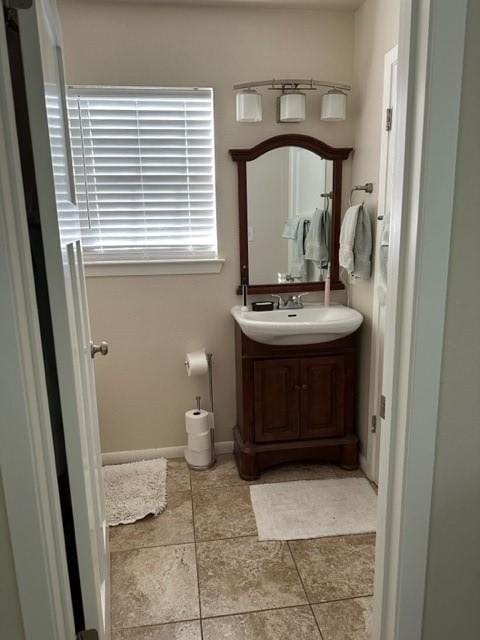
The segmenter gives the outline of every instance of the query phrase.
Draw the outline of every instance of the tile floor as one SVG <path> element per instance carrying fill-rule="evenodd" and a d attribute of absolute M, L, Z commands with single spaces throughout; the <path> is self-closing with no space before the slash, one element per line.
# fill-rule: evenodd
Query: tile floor
<path fill-rule="evenodd" d="M 168 471 L 168 507 L 161 516 L 110 529 L 112 613 L 112 640 L 368 640 L 373 590 L 374 535 L 356 535 L 284 542 L 258 542 L 247 482 L 239 478 L 232 455 L 218 456 L 217 466 L 206 472 L 190 472 L 183 460 L 170 460 Z M 343 477 L 362 472 L 345 472 L 333 466 L 310 464 L 293 464 L 276 468 L 264 473 L 258 483 Z"/>

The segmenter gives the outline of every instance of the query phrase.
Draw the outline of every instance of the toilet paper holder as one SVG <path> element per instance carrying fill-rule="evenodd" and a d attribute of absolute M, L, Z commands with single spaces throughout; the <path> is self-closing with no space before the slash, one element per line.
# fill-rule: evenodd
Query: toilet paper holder
<path fill-rule="evenodd" d="M 214 436 L 214 400 L 213 377 L 213 353 L 207 353 L 206 355 L 208 363 L 208 382 L 209 390 L 210 412 L 212 417 L 211 432 L 211 444 L 212 458 L 210 466 L 214 465 L 216 461 L 215 447 Z"/>
<path fill-rule="evenodd" d="M 216 460 L 214 436 L 215 427 L 214 424 L 214 399 L 213 376 L 213 353 L 205 353 L 208 368 L 207 370 L 208 380 L 209 400 L 211 419 L 210 429 L 211 439 L 211 460 L 207 468 L 209 468 L 215 464 Z M 196 396 L 197 409 L 200 405 L 199 401 L 200 396 Z M 184 363 L 187 370 L 188 370 L 188 363 L 186 359 Z"/>

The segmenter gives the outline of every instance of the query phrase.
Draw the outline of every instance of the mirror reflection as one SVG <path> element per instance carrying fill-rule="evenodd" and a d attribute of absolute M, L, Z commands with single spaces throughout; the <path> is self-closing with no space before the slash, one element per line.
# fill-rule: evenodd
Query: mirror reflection
<path fill-rule="evenodd" d="M 321 281 L 325 276 L 330 257 L 332 200 L 326 195 L 332 192 L 333 162 L 301 147 L 290 146 L 274 149 L 247 163 L 248 250 L 249 262 L 249 284 L 265 284 Z"/>

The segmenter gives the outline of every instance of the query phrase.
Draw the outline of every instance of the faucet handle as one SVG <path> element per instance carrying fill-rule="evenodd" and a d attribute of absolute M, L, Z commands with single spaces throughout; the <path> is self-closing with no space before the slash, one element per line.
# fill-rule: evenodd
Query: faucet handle
<path fill-rule="evenodd" d="M 304 296 L 310 295 L 310 292 L 304 292 L 302 293 L 301 293 L 296 296 L 299 304 L 301 304 L 303 307 L 303 300 L 302 300 Z"/>
<path fill-rule="evenodd" d="M 272 297 L 277 299 L 277 301 L 276 305 L 277 309 L 281 309 L 284 306 L 285 302 L 283 296 L 278 294 L 268 294 Z"/>

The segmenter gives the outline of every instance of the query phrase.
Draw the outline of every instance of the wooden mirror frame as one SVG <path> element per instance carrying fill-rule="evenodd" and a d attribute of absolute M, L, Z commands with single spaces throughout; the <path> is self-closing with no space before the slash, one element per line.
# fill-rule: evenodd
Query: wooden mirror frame
<path fill-rule="evenodd" d="M 300 147 L 310 151 L 325 159 L 333 161 L 332 236 L 331 289 L 340 289 L 345 288 L 339 277 L 339 264 L 338 260 L 342 199 L 342 173 L 343 163 L 350 155 L 352 148 L 334 148 L 314 137 L 297 134 L 285 134 L 266 139 L 250 149 L 229 149 L 233 161 L 237 162 L 238 183 L 239 229 L 240 251 L 240 283 L 247 283 L 249 293 L 275 293 L 301 291 L 315 291 L 324 289 L 324 282 L 311 282 L 277 283 L 253 285 L 249 283 L 248 250 L 248 216 L 247 193 L 247 163 L 274 149 L 290 146 Z M 242 292 L 240 286 L 236 293 Z"/>

